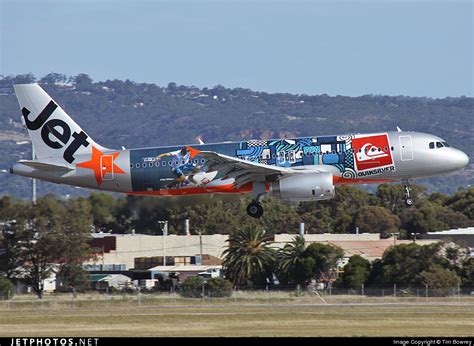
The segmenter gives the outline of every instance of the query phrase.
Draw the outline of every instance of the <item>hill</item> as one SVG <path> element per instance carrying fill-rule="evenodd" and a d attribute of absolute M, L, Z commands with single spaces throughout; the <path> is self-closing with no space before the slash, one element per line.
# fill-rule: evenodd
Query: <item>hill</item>
<path fill-rule="evenodd" d="M 85 73 L 70 78 L 55 72 L 37 80 L 34 75 L 0 76 L 0 164 L 1 176 L 0 195 L 8 193 L 18 197 L 28 197 L 30 189 L 28 179 L 12 176 L 8 172 L 9 167 L 20 158 L 29 158 L 31 154 L 28 139 L 21 123 L 19 108 L 13 90 L 13 84 L 39 82 L 44 88 L 96 141 L 107 147 L 137 147 L 194 143 L 200 136 L 205 142 L 228 141 L 256 138 L 270 138 L 395 130 L 397 125 L 404 130 L 420 131 L 438 135 L 454 146 L 468 153 L 473 152 L 474 142 L 472 138 L 474 99 L 466 97 L 436 99 L 402 96 L 365 95 L 357 97 L 314 95 L 273 94 L 238 88 L 230 89 L 223 86 L 202 89 L 192 86 L 180 86 L 170 82 L 166 87 L 153 84 L 116 80 L 95 82 Z M 445 177 L 422 180 L 417 183 L 427 185 L 430 191 L 452 192 L 461 186 L 473 185 L 473 166 L 468 170 Z M 62 194 L 89 194 L 85 190 L 39 183 L 40 194 L 51 192 Z"/>

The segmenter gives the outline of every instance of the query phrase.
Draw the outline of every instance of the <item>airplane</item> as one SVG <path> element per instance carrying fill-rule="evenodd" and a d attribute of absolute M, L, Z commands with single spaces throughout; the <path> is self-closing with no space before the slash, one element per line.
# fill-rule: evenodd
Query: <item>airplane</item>
<path fill-rule="evenodd" d="M 416 132 L 403 131 L 397 127 L 397 131 L 363 134 L 359 133 L 329 136 L 304 137 L 287 139 L 260 139 L 235 142 L 189 144 L 185 145 L 134 149 L 109 149 L 98 144 L 37 84 L 21 84 L 14 87 L 28 133 L 36 156 L 31 160 L 20 160 L 9 170 L 14 174 L 56 183 L 143 196 L 176 196 L 200 194 L 251 194 L 252 200 L 247 209 L 248 216 L 259 218 L 265 213 L 260 201 L 266 197 L 273 197 L 292 202 L 326 200 L 335 197 L 335 186 L 346 184 L 359 184 L 393 182 L 400 181 L 404 184 L 406 205 L 413 205 L 409 183 L 411 179 L 445 174 L 463 169 L 469 163 L 469 157 L 462 151 L 454 148 L 437 136 Z"/>

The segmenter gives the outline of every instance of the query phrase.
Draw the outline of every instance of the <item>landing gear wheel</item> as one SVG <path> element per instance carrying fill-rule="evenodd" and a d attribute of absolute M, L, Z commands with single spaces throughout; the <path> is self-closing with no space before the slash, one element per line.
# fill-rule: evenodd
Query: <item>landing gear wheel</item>
<path fill-rule="evenodd" d="M 413 202 L 414 203 L 412 199 L 411 198 L 407 198 L 405 201 L 406 205 L 409 206 L 413 206 Z"/>
<path fill-rule="evenodd" d="M 263 208 L 260 203 L 251 202 L 247 207 L 247 212 L 249 216 L 256 218 L 260 218 L 263 214 Z"/>

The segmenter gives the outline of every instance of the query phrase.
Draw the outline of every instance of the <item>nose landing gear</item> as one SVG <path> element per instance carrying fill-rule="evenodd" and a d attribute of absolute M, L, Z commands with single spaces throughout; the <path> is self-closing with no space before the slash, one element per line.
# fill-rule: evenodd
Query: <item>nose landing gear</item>
<path fill-rule="evenodd" d="M 408 206 L 413 206 L 414 202 L 412 198 L 411 197 L 410 192 L 410 188 L 408 180 L 406 180 L 404 181 L 405 199 L 405 204 Z"/>

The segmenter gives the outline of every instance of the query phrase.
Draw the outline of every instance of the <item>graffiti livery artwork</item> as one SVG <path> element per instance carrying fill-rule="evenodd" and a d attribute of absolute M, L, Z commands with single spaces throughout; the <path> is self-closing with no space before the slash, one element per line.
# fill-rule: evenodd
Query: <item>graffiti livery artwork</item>
<path fill-rule="evenodd" d="M 392 157 L 391 148 L 387 134 L 368 136 L 351 135 L 341 136 L 328 136 L 312 138 L 303 138 L 291 140 L 253 140 L 241 143 L 240 148 L 236 152 L 237 157 L 259 163 L 286 167 L 316 165 L 331 165 L 338 168 L 343 178 L 352 179 L 378 174 L 388 170 L 395 171 Z"/>
<path fill-rule="evenodd" d="M 331 165 L 338 168 L 344 178 L 349 179 L 355 179 L 357 176 L 354 166 L 354 153 L 352 147 L 352 142 L 353 136 L 326 136 L 322 137 L 264 141 L 265 140 L 254 140 L 245 142 L 241 142 L 240 147 L 236 152 L 236 157 L 258 163 L 285 167 L 320 165 Z"/>
<path fill-rule="evenodd" d="M 267 140 L 251 140 L 243 142 L 223 144 L 222 147 L 224 152 L 240 159 L 266 165 L 284 167 L 329 165 L 337 168 L 342 178 L 352 180 L 379 174 L 383 172 L 395 170 L 390 143 L 386 133 L 371 135 L 353 135 L 310 137 L 291 139 Z M 154 190 L 179 189 L 189 187 L 205 187 L 210 183 L 223 177 L 215 171 L 207 172 L 205 159 L 199 156 L 199 150 L 189 146 L 185 146 L 154 156 L 142 157 L 143 163 L 137 165 L 137 168 L 150 166 L 163 167 L 163 173 L 158 175 L 148 174 L 143 171 L 142 179 L 136 180 L 144 183 L 143 188 L 150 188 Z M 138 170 L 135 175 L 140 174 Z"/>

